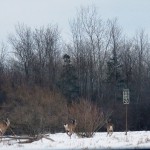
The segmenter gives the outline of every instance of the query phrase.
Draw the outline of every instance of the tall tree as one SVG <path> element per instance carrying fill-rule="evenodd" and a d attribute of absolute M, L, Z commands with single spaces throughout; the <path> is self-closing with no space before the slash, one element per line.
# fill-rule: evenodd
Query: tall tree
<path fill-rule="evenodd" d="M 145 79 L 144 81 L 146 71 L 145 68 L 145 57 L 148 50 L 149 52 L 149 47 L 148 36 L 149 35 L 145 34 L 144 30 L 141 30 L 139 33 L 138 31 L 133 41 L 134 46 L 133 49 L 135 53 L 135 57 L 134 76 L 134 93 L 135 97 L 136 111 L 136 125 L 139 130 L 141 127 L 142 122 L 142 118 L 143 118 L 141 110 L 143 106 L 145 109 L 144 104 L 145 99 L 144 88 L 145 86 L 147 81 Z"/>
<path fill-rule="evenodd" d="M 64 54 L 63 58 L 64 62 L 63 69 L 61 74 L 60 83 L 60 88 L 62 91 L 62 92 L 66 97 L 68 101 L 68 103 L 70 103 L 74 100 L 78 100 L 77 99 L 79 95 L 79 90 L 76 72 L 75 68 L 71 63 L 70 56 L 66 54 Z"/>
<path fill-rule="evenodd" d="M 33 38 L 31 28 L 24 25 L 20 25 L 20 23 L 16 28 L 16 35 L 12 35 L 9 37 L 9 41 L 13 48 L 13 53 L 15 54 L 16 60 L 20 66 L 20 69 L 25 76 L 26 81 L 31 82 L 32 82 L 31 75 L 32 77 L 32 67 L 34 58 L 33 43 Z"/>
<path fill-rule="evenodd" d="M 110 38 L 111 36 L 110 43 L 110 48 L 109 46 L 111 53 L 110 58 L 108 62 L 107 63 L 108 72 L 107 73 L 107 77 L 111 92 L 110 90 L 110 92 L 112 96 L 109 98 L 113 100 L 113 104 L 115 104 L 117 99 L 119 95 L 119 89 L 123 90 L 122 89 L 120 86 L 122 80 L 121 73 L 121 67 L 122 65 L 120 61 L 120 53 L 122 36 L 121 34 L 121 30 L 118 25 L 117 22 L 116 18 L 115 20 L 110 21 L 109 19 L 108 23 L 110 31 Z"/>
<path fill-rule="evenodd" d="M 87 98 L 88 99 L 92 99 L 94 100 L 99 99 L 99 101 L 103 99 L 103 95 L 102 93 L 103 89 L 103 85 L 102 84 L 106 74 L 105 73 L 105 61 L 107 57 L 107 48 L 109 44 L 109 38 L 104 36 L 106 36 L 106 31 L 104 27 L 105 25 L 101 18 L 98 16 L 96 8 L 94 6 L 85 8 L 81 7 L 77 14 L 77 17 L 72 20 L 71 25 L 71 29 L 73 38 L 73 42 L 72 44 L 74 61 L 76 65 L 78 72 L 79 84 L 80 88 L 80 92 L 82 96 Z"/>
<path fill-rule="evenodd" d="M 58 66 L 60 59 L 60 34 L 57 26 L 49 26 L 46 28 L 35 29 L 34 36 L 33 35 L 35 50 L 36 61 L 34 64 L 34 70 L 35 74 L 36 82 L 41 85 L 46 85 L 53 89 L 55 88 L 56 81 L 58 76 L 57 76 L 59 71 Z"/>

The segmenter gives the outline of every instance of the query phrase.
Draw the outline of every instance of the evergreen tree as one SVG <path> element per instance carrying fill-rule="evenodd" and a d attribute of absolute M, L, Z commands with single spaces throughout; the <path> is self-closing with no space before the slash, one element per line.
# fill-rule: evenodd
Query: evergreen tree
<path fill-rule="evenodd" d="M 78 83 L 78 81 L 76 73 L 76 71 L 75 67 L 71 64 L 70 57 L 70 56 L 66 54 L 63 56 L 64 62 L 63 69 L 61 75 L 60 84 L 60 88 L 65 97 L 67 98 L 69 104 L 70 102 L 71 104 L 72 100 L 78 99 L 77 98 L 79 95 L 79 89 L 77 81 Z"/>
<path fill-rule="evenodd" d="M 115 104 L 117 100 L 122 100 L 122 91 L 125 86 L 125 82 L 123 78 L 122 70 L 122 66 L 119 62 L 117 56 L 116 58 L 114 54 L 113 58 L 110 59 L 107 63 L 107 82 L 109 85 L 111 91 L 110 92 L 110 99 L 112 99 Z"/>

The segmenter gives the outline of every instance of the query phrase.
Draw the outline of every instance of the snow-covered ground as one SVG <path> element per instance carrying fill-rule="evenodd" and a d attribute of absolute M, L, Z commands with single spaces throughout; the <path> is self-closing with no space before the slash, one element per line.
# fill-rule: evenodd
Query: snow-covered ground
<path fill-rule="evenodd" d="M 85 150 L 92 149 L 126 149 L 131 148 L 129 149 L 135 148 L 133 149 L 144 148 L 150 148 L 150 131 L 141 131 L 137 132 L 136 131 L 132 132 L 128 132 L 127 136 L 126 137 L 125 132 L 114 132 L 112 136 L 111 137 L 107 136 L 106 132 L 99 133 L 95 133 L 94 137 L 92 138 L 79 138 L 76 134 L 72 135 L 71 140 L 67 134 L 65 133 L 49 134 L 49 137 L 55 141 L 53 142 L 44 138 L 42 140 L 36 141 L 32 143 L 26 144 L 18 144 L 16 140 L 4 141 L 0 143 L 0 150 L 15 150 L 19 149 L 20 150 L 24 150 L 33 149 L 38 150 L 61 149 L 87 149 Z"/>

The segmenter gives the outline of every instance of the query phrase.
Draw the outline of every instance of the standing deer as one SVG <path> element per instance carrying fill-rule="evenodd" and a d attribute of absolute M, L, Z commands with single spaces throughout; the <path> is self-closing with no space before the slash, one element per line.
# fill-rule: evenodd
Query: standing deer
<path fill-rule="evenodd" d="M 64 125 L 65 130 L 68 136 L 69 135 L 71 139 L 71 136 L 74 132 L 77 124 L 76 120 L 71 120 L 71 123 L 68 123 Z"/>
<path fill-rule="evenodd" d="M 107 137 L 109 135 L 110 137 L 113 133 L 113 127 L 114 125 L 110 122 L 111 120 L 107 121 L 106 122 L 107 133 Z"/>
<path fill-rule="evenodd" d="M 0 124 L 0 130 L 1 142 L 2 140 L 2 136 L 3 136 L 10 125 L 10 122 L 8 118 L 7 117 L 6 121 L 1 121 Z"/>

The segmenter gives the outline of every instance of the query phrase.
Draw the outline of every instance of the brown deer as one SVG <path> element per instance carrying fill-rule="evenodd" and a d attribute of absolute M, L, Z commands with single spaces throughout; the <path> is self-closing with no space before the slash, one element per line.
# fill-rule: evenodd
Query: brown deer
<path fill-rule="evenodd" d="M 114 127 L 113 123 L 109 122 L 112 120 L 108 120 L 110 121 L 106 121 L 107 134 L 107 137 L 109 135 L 110 137 L 113 133 L 113 129 Z"/>
<path fill-rule="evenodd" d="M 76 120 L 71 120 L 71 122 L 64 125 L 65 130 L 68 136 L 69 135 L 71 139 L 71 136 L 74 132 L 77 124 Z"/>
<path fill-rule="evenodd" d="M 10 122 L 8 118 L 7 117 L 6 121 L 1 121 L 0 124 L 0 130 L 1 142 L 2 140 L 2 136 L 3 136 L 10 125 Z"/>

